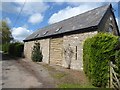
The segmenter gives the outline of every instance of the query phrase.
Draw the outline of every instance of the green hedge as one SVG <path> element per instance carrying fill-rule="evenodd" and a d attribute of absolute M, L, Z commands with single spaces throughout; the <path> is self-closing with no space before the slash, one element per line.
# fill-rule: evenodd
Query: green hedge
<path fill-rule="evenodd" d="M 5 44 L 2 45 L 2 50 L 4 53 L 8 53 L 8 51 L 9 43 Z"/>
<path fill-rule="evenodd" d="M 22 57 L 24 46 L 24 44 L 17 42 L 15 43 L 10 43 L 9 47 L 8 48 L 8 54 L 11 56 Z"/>
<path fill-rule="evenodd" d="M 117 67 L 116 72 L 120 75 L 120 50 L 118 51 L 116 51 L 115 57 L 116 57 L 115 61 L 116 59 L 116 65 L 118 68 Z M 120 81 L 120 76 L 119 78 Z"/>
<path fill-rule="evenodd" d="M 11 56 L 15 56 L 15 43 L 10 43 L 10 44 L 8 48 L 8 54 Z"/>
<path fill-rule="evenodd" d="M 0 51 L 2 51 L 2 44 L 0 44 Z"/>
<path fill-rule="evenodd" d="M 16 50 L 15 48 L 16 54 L 17 57 L 22 57 L 24 48 L 24 45 L 21 43 L 20 43 L 15 46 Z"/>
<path fill-rule="evenodd" d="M 120 60 L 117 59 L 120 59 L 120 50 L 118 54 L 118 50 L 115 50 L 115 48 L 118 44 L 119 40 L 118 42 L 118 37 L 110 34 L 104 33 L 105 34 L 101 33 L 100 33 L 91 38 L 86 39 L 84 43 L 83 52 L 83 59 L 84 71 L 86 75 L 87 75 L 94 86 L 101 87 L 106 87 L 108 83 L 109 77 L 109 61 L 111 60 L 115 60 L 115 56 L 117 57 L 116 60 L 118 60 L 120 63 Z M 119 63 L 118 67 L 120 65 Z"/>

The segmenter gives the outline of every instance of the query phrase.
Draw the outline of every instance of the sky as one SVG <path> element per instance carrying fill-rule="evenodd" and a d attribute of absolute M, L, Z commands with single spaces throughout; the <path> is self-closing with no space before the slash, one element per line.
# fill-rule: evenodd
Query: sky
<path fill-rule="evenodd" d="M 35 0 L 4 0 L 0 3 L 1 9 L 0 7 L 0 12 L 2 12 L 2 14 L 0 14 L 0 19 L 6 20 L 11 29 L 12 35 L 13 36 L 15 40 L 19 41 L 23 41 L 24 39 L 35 31 L 41 28 L 54 23 L 77 15 L 97 7 L 107 4 L 111 3 L 114 9 L 114 13 L 116 18 L 117 24 L 120 19 L 120 15 L 118 15 L 118 11 L 120 11 L 120 3 L 118 5 L 118 0 L 116 0 L 113 2 L 112 2 L 109 0 L 92 0 L 92 2 L 88 2 L 87 0 L 74 0 L 74 2 L 71 0 Z"/>

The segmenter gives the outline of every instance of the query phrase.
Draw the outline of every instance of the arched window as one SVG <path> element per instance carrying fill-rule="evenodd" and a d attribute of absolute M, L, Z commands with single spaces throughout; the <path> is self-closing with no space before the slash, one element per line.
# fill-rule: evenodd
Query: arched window
<path fill-rule="evenodd" d="M 108 32 L 111 33 L 113 32 L 113 26 L 111 24 L 108 29 Z"/>

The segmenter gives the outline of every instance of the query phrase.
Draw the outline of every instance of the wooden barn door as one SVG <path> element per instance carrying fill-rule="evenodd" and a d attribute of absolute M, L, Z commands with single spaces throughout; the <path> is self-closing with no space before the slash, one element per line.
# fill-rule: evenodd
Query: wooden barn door
<path fill-rule="evenodd" d="M 51 38 L 50 43 L 50 64 L 59 65 L 61 66 L 62 65 L 63 53 L 63 38 L 61 37 L 59 38 Z"/>

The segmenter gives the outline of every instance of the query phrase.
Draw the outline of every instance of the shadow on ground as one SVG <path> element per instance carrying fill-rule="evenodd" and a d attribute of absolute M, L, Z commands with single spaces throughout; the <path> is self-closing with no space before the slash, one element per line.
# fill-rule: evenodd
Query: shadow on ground
<path fill-rule="evenodd" d="M 8 54 L 3 54 L 2 52 L 1 57 L 2 55 L 2 60 L 10 60 L 11 59 Z"/>
<path fill-rule="evenodd" d="M 19 59 L 18 57 L 14 57 L 7 54 L 1 53 L 0 54 L 0 60 L 14 60 L 12 59 L 16 60 L 20 60 Z"/>

